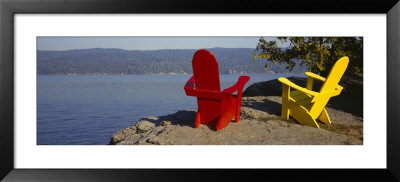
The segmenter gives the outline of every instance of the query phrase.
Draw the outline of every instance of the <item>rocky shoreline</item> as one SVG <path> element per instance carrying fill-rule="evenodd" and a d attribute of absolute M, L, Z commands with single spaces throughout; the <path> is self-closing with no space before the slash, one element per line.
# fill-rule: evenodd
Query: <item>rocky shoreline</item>
<path fill-rule="evenodd" d="M 285 121 L 280 119 L 281 105 L 280 88 L 280 83 L 276 80 L 256 83 L 248 87 L 244 93 L 240 119 L 239 123 L 231 122 L 225 129 L 216 132 L 213 125 L 202 125 L 198 128 L 194 128 L 194 123 L 196 112 L 195 110 L 183 110 L 169 115 L 153 117 L 146 117 L 141 119 L 134 125 L 116 132 L 111 138 L 110 145 L 363 145 L 363 139 L 362 97 L 353 97 L 349 87 L 361 87 L 362 94 L 362 82 L 355 82 L 354 78 L 350 78 L 353 82 L 346 79 L 341 85 L 346 89 L 341 93 L 346 97 L 351 96 L 355 103 L 349 104 L 353 106 L 362 106 L 357 108 L 340 108 L 342 101 L 350 98 L 343 98 L 332 101 L 327 107 L 327 109 L 332 121 L 332 125 L 326 125 L 322 123 L 320 129 L 302 125 L 293 120 Z M 305 85 L 305 78 L 291 77 L 289 79 L 300 85 Z"/>

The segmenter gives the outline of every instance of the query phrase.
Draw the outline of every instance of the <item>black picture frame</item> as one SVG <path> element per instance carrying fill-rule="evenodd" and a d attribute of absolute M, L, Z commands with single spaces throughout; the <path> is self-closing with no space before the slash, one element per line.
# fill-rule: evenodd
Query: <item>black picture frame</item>
<path fill-rule="evenodd" d="M 156 0 L 79 0 L 0 0 L 0 82 L 1 86 L 0 99 L 1 106 L 0 115 L 0 178 L 6 181 L 159 181 L 163 180 L 178 181 L 185 181 L 248 180 L 255 177 L 262 179 L 269 179 L 275 181 L 289 181 L 293 180 L 308 181 L 359 181 L 363 180 L 384 181 L 400 181 L 400 155 L 399 146 L 400 142 L 399 105 L 399 65 L 400 44 L 399 30 L 400 4 L 398 0 L 380 1 L 343 0 L 330 1 L 308 0 L 303 1 L 283 0 L 276 1 L 266 0 L 222 0 L 218 1 L 208 0 L 187 1 L 183 0 L 172 0 L 168 1 Z M 70 14 L 105 13 L 234 13 L 348 13 L 379 13 L 387 15 L 387 98 L 382 98 L 387 100 L 387 169 L 229 169 L 98 169 L 14 169 L 14 14 L 30 14 L 34 13 L 66 13 Z M 378 59 L 376 64 L 380 64 Z"/>

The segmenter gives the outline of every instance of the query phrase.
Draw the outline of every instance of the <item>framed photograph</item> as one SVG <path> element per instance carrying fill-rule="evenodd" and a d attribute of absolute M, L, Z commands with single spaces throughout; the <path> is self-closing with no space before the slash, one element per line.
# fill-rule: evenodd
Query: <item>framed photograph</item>
<path fill-rule="evenodd" d="M 336 2 L 330 7 L 323 6 L 314 1 L 298 2 L 180 2 L 92 1 L 34 1 L 20 2 L 1 1 L 1 118 L 0 123 L 1 145 L 0 178 L 6 181 L 33 180 L 64 180 L 129 181 L 136 179 L 147 181 L 169 179 L 178 181 L 193 178 L 204 180 L 214 177 L 219 180 L 229 176 L 240 179 L 268 176 L 275 180 L 295 180 L 314 181 L 327 176 L 332 180 L 355 180 L 374 179 L 382 181 L 399 181 L 400 177 L 398 139 L 398 106 L 399 14 L 400 6 L 396 0 L 384 3 Z"/>

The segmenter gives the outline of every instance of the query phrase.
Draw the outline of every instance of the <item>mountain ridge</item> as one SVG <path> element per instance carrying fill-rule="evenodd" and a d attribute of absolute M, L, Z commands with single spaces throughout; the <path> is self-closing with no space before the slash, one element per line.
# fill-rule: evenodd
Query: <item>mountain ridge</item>
<path fill-rule="evenodd" d="M 37 50 L 37 73 L 40 75 L 67 75 L 71 74 L 86 75 L 109 74 L 167 74 L 171 73 L 178 74 L 192 74 L 192 68 L 191 62 L 193 55 L 197 49 L 170 49 L 148 50 L 129 50 L 114 48 L 92 48 L 88 49 L 77 49 L 61 51 L 55 51 Z M 250 48 L 210 48 L 209 50 L 215 55 L 219 63 L 219 69 L 221 74 L 242 74 L 246 73 L 250 74 L 261 73 L 289 73 L 289 71 L 285 69 L 286 65 L 273 64 L 264 60 L 253 62 L 252 57 L 254 49 Z M 304 72 L 307 68 L 298 66 L 290 73 L 296 73 Z M 267 62 L 269 69 L 265 70 L 264 66 Z"/>

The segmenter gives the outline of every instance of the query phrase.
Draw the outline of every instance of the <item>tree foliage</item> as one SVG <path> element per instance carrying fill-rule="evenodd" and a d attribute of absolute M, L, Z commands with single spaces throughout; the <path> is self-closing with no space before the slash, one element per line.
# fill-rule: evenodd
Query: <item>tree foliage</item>
<path fill-rule="evenodd" d="M 268 41 L 261 37 L 253 54 L 253 62 L 257 59 L 265 59 L 275 64 L 280 63 L 286 63 L 286 67 L 290 72 L 296 65 L 295 59 L 302 60 L 296 64 L 305 65 L 309 71 L 317 73 L 326 76 L 329 72 L 335 62 L 342 57 L 345 56 L 349 57 L 350 62 L 346 72 L 351 73 L 362 74 L 363 70 L 363 37 L 278 37 L 274 40 Z M 289 44 L 287 48 L 282 48 L 278 47 L 278 41 L 285 45 L 285 44 Z"/>

